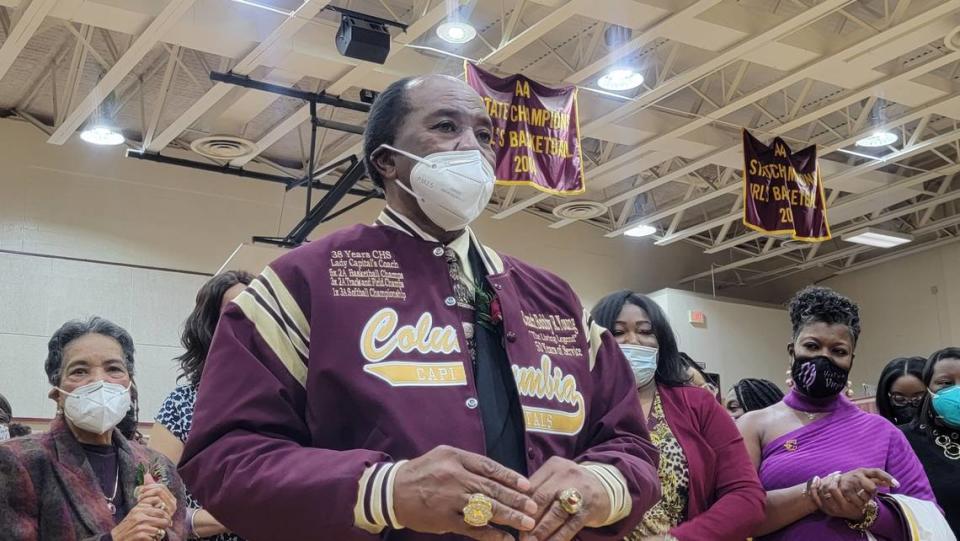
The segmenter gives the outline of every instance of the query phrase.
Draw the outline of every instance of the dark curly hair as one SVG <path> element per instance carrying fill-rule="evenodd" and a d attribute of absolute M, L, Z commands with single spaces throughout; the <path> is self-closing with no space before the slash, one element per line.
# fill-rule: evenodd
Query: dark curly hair
<path fill-rule="evenodd" d="M 637 294 L 629 290 L 623 290 L 608 295 L 599 301 L 593 308 L 591 312 L 592 316 L 598 325 L 612 331 L 619 315 L 625 304 L 631 304 L 644 310 L 650 319 L 651 325 L 658 342 L 658 349 L 657 368 L 655 374 L 655 382 L 671 386 L 682 386 L 691 383 L 686 371 L 687 364 L 680 354 L 674 332 L 666 316 L 656 302 L 644 295 Z"/>
<path fill-rule="evenodd" d="M 190 385 L 196 387 L 199 383 L 203 368 L 220 315 L 223 295 L 232 287 L 238 284 L 249 285 L 255 276 L 245 271 L 226 271 L 213 277 L 202 286 L 198 292 L 195 307 L 185 322 L 181 342 L 186 351 L 175 359 L 180 365 L 181 371 L 178 379 L 186 379 Z"/>
<path fill-rule="evenodd" d="M 853 301 L 829 288 L 820 286 L 810 286 L 798 292 L 788 303 L 788 309 L 792 325 L 793 337 L 795 341 L 803 328 L 814 323 L 824 323 L 830 325 L 840 324 L 847 327 L 853 340 L 853 346 L 857 343 L 861 331 L 860 322 L 859 307 Z"/>
<path fill-rule="evenodd" d="M 879 414 L 892 422 L 895 417 L 895 413 L 889 396 L 892 386 L 901 376 L 912 375 L 919 380 L 923 381 L 923 369 L 927 359 L 923 357 L 896 358 L 888 363 L 882 372 L 878 384 L 875 399 Z"/>

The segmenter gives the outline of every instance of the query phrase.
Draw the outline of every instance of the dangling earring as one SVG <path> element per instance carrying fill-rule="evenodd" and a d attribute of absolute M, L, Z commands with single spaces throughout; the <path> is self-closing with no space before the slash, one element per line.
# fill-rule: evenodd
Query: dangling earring
<path fill-rule="evenodd" d="M 792 388 L 794 386 L 794 382 L 792 378 L 792 370 L 787 370 L 786 373 L 787 379 L 786 377 L 785 383 L 788 388 Z"/>
<path fill-rule="evenodd" d="M 845 393 L 848 398 L 853 398 L 854 394 L 853 386 L 852 381 L 848 380 L 847 384 L 847 388 L 845 392 Z"/>

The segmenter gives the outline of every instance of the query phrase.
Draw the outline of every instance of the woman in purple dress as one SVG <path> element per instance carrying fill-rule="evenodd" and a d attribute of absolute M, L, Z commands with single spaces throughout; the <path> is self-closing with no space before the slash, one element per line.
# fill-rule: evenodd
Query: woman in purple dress
<path fill-rule="evenodd" d="M 748 413 L 738 420 L 738 424 L 767 494 L 765 521 L 755 533 L 757 541 L 815 540 L 858 540 L 870 535 L 877 539 L 895 541 L 911 539 L 899 517 L 896 504 L 880 496 L 889 492 L 932 502 L 934 497 L 923 469 L 900 430 L 881 416 L 865 413 L 843 396 L 860 332 L 859 308 L 852 301 L 825 287 L 810 287 L 799 292 L 789 304 L 794 339 L 787 347 L 792 362 L 790 373 L 792 389 L 782 402 L 761 410 Z"/>

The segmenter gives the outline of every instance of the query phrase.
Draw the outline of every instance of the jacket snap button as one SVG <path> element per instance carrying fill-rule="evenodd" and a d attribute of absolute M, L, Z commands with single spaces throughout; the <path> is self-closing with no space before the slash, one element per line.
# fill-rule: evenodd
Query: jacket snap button
<path fill-rule="evenodd" d="M 529 447 L 527 451 L 528 458 L 531 459 L 535 458 L 535 451 L 533 447 Z"/>
<path fill-rule="evenodd" d="M 471 397 L 466 400 L 466 407 L 470 409 L 476 409 L 478 406 L 478 401 L 475 397 Z"/>
<path fill-rule="evenodd" d="M 438 246 L 439 247 L 435 247 L 432 254 L 438 257 L 443 256 L 445 252 L 443 248 Z"/>
<path fill-rule="evenodd" d="M 502 290 L 503 286 L 500 284 L 494 284 L 494 288 L 498 290 Z"/>
<path fill-rule="evenodd" d="M 506 334 L 506 338 L 510 343 L 515 342 L 517 338 L 517 334 L 516 333 L 512 331 L 508 331 Z"/>
<path fill-rule="evenodd" d="M 453 306 L 456 304 L 456 300 L 454 297 L 450 296 L 445 299 L 445 304 L 448 306 Z"/>

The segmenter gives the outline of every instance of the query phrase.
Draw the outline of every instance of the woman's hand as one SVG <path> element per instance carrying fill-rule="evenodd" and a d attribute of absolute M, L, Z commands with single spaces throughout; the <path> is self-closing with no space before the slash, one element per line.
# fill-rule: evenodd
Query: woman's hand
<path fill-rule="evenodd" d="M 473 494 L 483 494 L 492 501 L 492 518 L 490 522 L 523 531 L 530 531 L 535 526 L 536 503 L 525 494 L 531 489 L 529 481 L 519 474 L 483 456 L 447 446 L 439 446 L 418 458 L 398 466 L 394 484 L 394 508 L 397 520 L 405 527 L 416 532 L 441 534 L 451 532 L 482 541 L 507 541 L 514 539 L 508 534 L 489 526 L 476 528 L 466 525 L 461 512 Z"/>
<path fill-rule="evenodd" d="M 585 527 L 599 527 L 609 515 L 611 502 L 600 480 L 583 466 L 567 459 L 554 456 L 547 461 L 530 479 L 534 489 L 533 498 L 539 509 L 536 528 L 528 534 L 521 535 L 520 539 L 524 541 L 529 539 L 559 541 L 570 541 Z M 561 506 L 558 499 L 560 493 L 567 489 L 576 489 L 584 499 L 580 513 L 569 514 Z"/>
<path fill-rule="evenodd" d="M 158 541 L 166 535 L 165 529 L 172 527 L 171 513 L 157 508 L 147 503 L 138 503 L 111 532 L 112 537 L 114 541 Z"/>
<path fill-rule="evenodd" d="M 834 473 L 822 479 L 819 487 L 812 489 L 810 493 L 818 508 L 827 515 L 852 521 L 857 522 L 863 519 L 866 505 L 876 497 L 879 487 L 896 487 L 900 484 L 891 476 L 882 470 L 874 468 L 860 468 L 844 473 Z"/>

